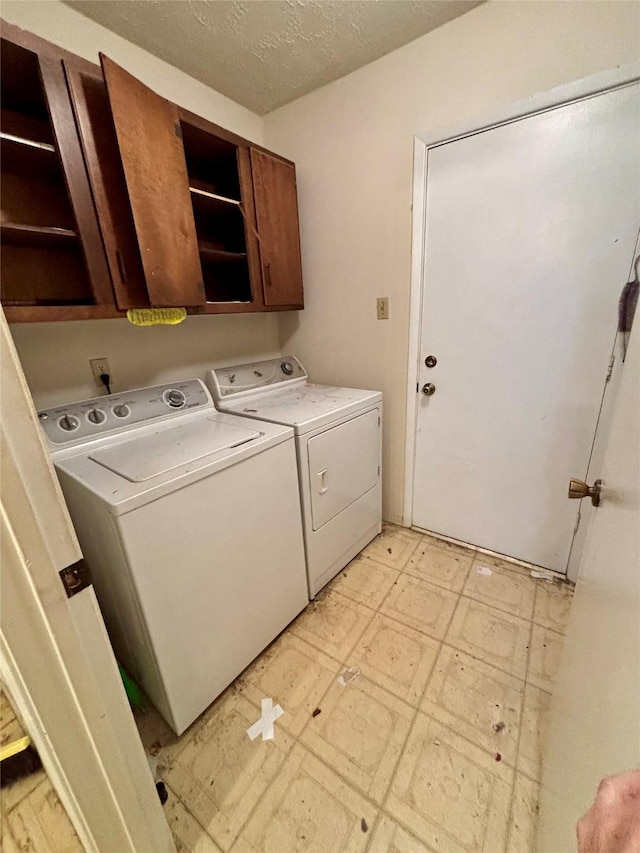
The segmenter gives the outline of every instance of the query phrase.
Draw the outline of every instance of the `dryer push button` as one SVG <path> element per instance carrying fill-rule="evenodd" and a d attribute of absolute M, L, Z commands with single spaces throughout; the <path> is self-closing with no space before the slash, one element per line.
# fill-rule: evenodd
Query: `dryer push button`
<path fill-rule="evenodd" d="M 180 408 L 185 405 L 186 399 L 185 394 L 181 391 L 177 389 L 169 389 L 163 393 L 163 398 L 166 404 L 173 408 Z"/>

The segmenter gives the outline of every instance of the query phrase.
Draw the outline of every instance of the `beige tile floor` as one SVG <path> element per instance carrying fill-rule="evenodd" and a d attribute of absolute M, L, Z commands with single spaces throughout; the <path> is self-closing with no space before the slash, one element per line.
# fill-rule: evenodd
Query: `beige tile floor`
<path fill-rule="evenodd" d="M 83 848 L 62 805 L 45 772 L 42 768 L 36 773 L 18 781 L 9 787 L 2 789 L 0 796 L 0 852 L 5 853 L 17 853 L 23 851 L 30 853 L 81 853 Z M 24 730 L 4 692 L 0 690 L 0 745 L 4 746 L 24 736 Z"/>
<path fill-rule="evenodd" d="M 571 586 L 532 580 L 524 568 L 402 528 L 386 525 L 382 534 L 357 557 L 179 740 L 153 712 L 141 719 L 142 738 L 157 756 L 171 797 L 165 808 L 179 850 L 203 853 L 384 853 L 472 853 L 526 853 L 533 850 L 541 761 L 541 742 L 572 595 Z M 273 741 L 250 741 L 245 731 L 260 715 L 260 700 L 267 695 L 284 708 Z M 338 674 L 355 665 L 361 674 L 343 688 L 337 681 Z"/>

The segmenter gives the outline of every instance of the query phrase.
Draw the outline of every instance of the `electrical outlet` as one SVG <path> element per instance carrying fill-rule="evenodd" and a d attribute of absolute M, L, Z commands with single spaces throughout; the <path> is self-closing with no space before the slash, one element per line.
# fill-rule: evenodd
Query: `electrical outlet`
<path fill-rule="evenodd" d="M 97 386 L 104 389 L 104 385 L 100 378 L 100 374 L 109 374 L 111 378 L 110 380 L 112 384 L 112 380 L 111 373 L 108 359 L 105 357 L 101 358 L 90 359 L 89 363 Z"/>
<path fill-rule="evenodd" d="M 377 320 L 384 320 L 389 319 L 389 297 L 381 297 L 377 299 Z"/>

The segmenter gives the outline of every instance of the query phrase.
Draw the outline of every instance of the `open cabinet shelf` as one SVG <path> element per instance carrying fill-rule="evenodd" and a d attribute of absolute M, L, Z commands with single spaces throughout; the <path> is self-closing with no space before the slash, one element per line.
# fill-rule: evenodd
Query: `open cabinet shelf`
<path fill-rule="evenodd" d="M 189 186 L 193 204 L 201 204 L 204 206 L 223 209 L 226 205 L 241 206 L 241 200 L 223 196 L 215 192 L 213 187 L 201 181 L 197 181 L 192 179 Z"/>
<path fill-rule="evenodd" d="M 219 249 L 209 244 L 200 242 L 199 244 L 199 252 L 202 259 L 216 262 L 222 264 L 232 264 L 240 262 L 247 262 L 247 252 L 235 252 Z"/>
<path fill-rule="evenodd" d="M 294 164 L 168 101 L 101 53 L 100 68 L 8 23 L 1 22 L 0 124 L 1 184 L 0 238 L 3 242 L 2 303 L 11 322 L 122 317 L 129 308 L 185 306 L 190 313 L 204 314 L 302 309 L 303 305 Z"/>
<path fill-rule="evenodd" d="M 52 144 L 24 138 L 0 130 L 0 136 L 3 146 L 17 146 L 17 150 L 32 149 L 36 149 L 43 153 L 55 153 L 55 148 Z"/>
<path fill-rule="evenodd" d="M 2 108 L 1 112 L 0 147 L 2 173 L 0 235 L 2 242 L 2 301 L 10 320 L 12 309 L 18 309 L 21 316 L 31 308 L 91 307 L 96 305 L 96 294 L 87 260 L 86 246 L 80 236 L 78 212 L 81 197 L 89 199 L 89 191 L 61 64 L 3 36 L 2 41 L 0 80 Z M 66 163 L 60 155 L 60 138 L 65 145 Z M 87 233 L 87 220 L 83 216 L 82 225 Z M 70 160 L 75 154 L 75 159 L 69 172 Z M 95 222 L 94 235 L 100 239 Z"/>
<path fill-rule="evenodd" d="M 236 145 L 209 132 L 200 127 L 182 120 L 181 124 L 191 201 L 196 229 L 206 302 L 210 306 L 216 303 L 251 303 L 253 299 L 245 224 L 245 215 L 241 202 L 241 182 L 238 161 L 238 150 Z"/>
<path fill-rule="evenodd" d="M 77 233 L 70 229 L 51 226 L 41 226 L 17 223 L 2 222 L 0 226 L 0 232 L 3 242 L 21 246 L 62 247 L 75 243 L 78 239 Z"/>
<path fill-rule="evenodd" d="M 56 151 L 53 145 L 19 137 L 4 131 L 0 133 L 0 155 L 3 171 L 27 177 L 36 177 L 42 180 L 58 181 L 62 180 L 60 165 Z"/>

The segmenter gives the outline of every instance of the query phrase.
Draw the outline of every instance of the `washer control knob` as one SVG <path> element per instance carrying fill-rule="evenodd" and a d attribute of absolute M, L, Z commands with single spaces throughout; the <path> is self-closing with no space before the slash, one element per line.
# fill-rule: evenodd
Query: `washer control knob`
<path fill-rule="evenodd" d="M 61 429 L 67 432 L 71 432 L 76 430 L 80 425 L 79 419 L 72 415 L 64 415 L 58 420 L 58 424 Z"/>
<path fill-rule="evenodd" d="M 116 417 L 121 418 L 125 418 L 129 416 L 131 412 L 130 407 L 126 404 L 118 404 L 113 409 L 113 413 Z"/>
<path fill-rule="evenodd" d="M 165 402 L 168 405 L 173 408 L 181 408 L 186 403 L 186 398 L 183 392 L 177 389 L 169 389 L 164 393 L 163 398 Z"/>
<path fill-rule="evenodd" d="M 104 423 L 107 417 L 104 411 L 98 408 L 94 408 L 87 413 L 87 419 L 93 424 L 98 425 Z"/>
<path fill-rule="evenodd" d="M 286 361 L 281 363 L 281 369 L 284 374 L 288 376 L 292 375 L 294 371 L 294 365 L 290 362 Z"/>

